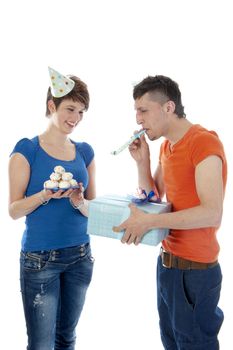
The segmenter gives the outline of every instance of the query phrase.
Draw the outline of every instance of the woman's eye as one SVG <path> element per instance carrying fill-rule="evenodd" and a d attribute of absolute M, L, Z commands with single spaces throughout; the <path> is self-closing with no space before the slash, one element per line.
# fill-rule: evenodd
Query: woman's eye
<path fill-rule="evenodd" d="M 75 109 L 69 108 L 67 109 L 71 112 L 75 111 L 73 110 Z"/>

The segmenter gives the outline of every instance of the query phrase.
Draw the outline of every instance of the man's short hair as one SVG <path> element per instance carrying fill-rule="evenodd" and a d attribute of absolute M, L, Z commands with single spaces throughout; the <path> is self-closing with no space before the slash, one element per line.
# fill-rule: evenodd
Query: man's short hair
<path fill-rule="evenodd" d="M 157 75 L 155 76 L 148 76 L 135 86 L 133 92 L 133 96 L 134 100 L 141 98 L 144 94 L 149 93 L 152 99 L 155 98 L 155 92 L 157 95 L 157 100 L 160 95 L 159 102 L 164 103 L 170 100 L 175 103 L 175 114 L 180 118 L 185 117 L 184 108 L 182 104 L 181 97 L 181 93 L 178 84 L 174 81 L 168 77 L 161 75 Z"/>

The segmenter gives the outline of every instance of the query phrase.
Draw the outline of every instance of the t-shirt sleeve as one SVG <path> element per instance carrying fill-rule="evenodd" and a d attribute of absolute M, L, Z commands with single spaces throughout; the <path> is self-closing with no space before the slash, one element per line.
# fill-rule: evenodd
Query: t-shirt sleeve
<path fill-rule="evenodd" d="M 81 152 L 83 156 L 86 166 L 87 168 L 93 159 L 94 157 L 94 151 L 92 147 L 93 146 L 91 146 L 87 143 L 86 142 L 82 142 L 80 146 L 81 146 L 81 150 L 82 150 Z"/>
<path fill-rule="evenodd" d="M 24 138 L 19 141 L 18 141 L 10 155 L 10 156 L 16 153 L 20 153 L 21 154 L 25 157 L 28 162 L 30 166 L 33 162 L 35 154 L 35 146 L 31 140 L 27 138 Z"/>
<path fill-rule="evenodd" d="M 200 134 L 199 134 L 193 138 L 192 143 L 190 148 L 191 150 L 190 154 L 192 163 L 195 166 L 209 156 L 214 155 L 218 156 L 222 159 L 223 163 L 225 160 L 225 158 L 223 146 L 220 140 L 215 132 L 204 132 Z"/>

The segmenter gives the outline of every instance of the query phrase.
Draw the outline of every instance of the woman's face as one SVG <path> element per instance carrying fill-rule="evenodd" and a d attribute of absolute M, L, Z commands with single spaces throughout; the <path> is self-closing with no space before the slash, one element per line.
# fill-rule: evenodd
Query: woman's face
<path fill-rule="evenodd" d="M 62 101 L 60 105 L 59 105 L 57 109 L 55 105 L 51 100 L 49 107 L 51 114 L 50 118 L 50 122 L 56 127 L 63 133 L 68 134 L 72 133 L 75 128 L 82 119 L 85 108 L 84 104 L 81 103 L 76 101 L 75 102 L 71 99 L 66 99 Z"/>

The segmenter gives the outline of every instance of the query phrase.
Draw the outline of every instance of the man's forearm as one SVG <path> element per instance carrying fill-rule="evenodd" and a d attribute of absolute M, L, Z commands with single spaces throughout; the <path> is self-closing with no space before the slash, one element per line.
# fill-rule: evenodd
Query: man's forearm
<path fill-rule="evenodd" d="M 150 163 L 149 163 L 142 166 L 137 166 L 138 174 L 138 183 L 139 187 L 143 189 L 148 193 L 154 188 L 154 181 L 152 177 L 150 166 Z"/>
<path fill-rule="evenodd" d="M 177 229 L 179 230 L 186 229 L 190 229 L 210 227 L 219 227 L 221 220 L 222 216 L 222 212 L 221 208 L 208 208 L 201 205 L 192 208 L 181 210 L 176 212 L 157 214 L 148 214 L 147 221 L 148 229 L 159 228 Z"/>

